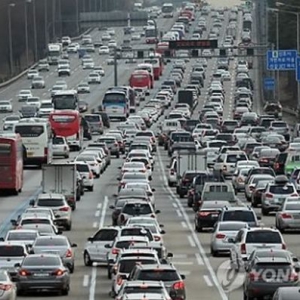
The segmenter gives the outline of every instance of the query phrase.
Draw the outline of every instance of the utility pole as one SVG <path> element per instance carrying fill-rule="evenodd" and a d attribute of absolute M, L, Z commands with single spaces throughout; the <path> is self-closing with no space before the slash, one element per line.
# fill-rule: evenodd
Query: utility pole
<path fill-rule="evenodd" d="M 15 3 L 10 3 L 8 6 L 8 21 L 9 39 L 9 51 L 10 69 L 10 75 L 13 76 L 14 72 L 14 67 L 13 52 L 12 35 L 11 15 L 11 7 L 12 9 L 15 5 Z"/>
<path fill-rule="evenodd" d="M 114 86 L 118 86 L 118 65 L 117 54 L 117 50 L 115 47 L 114 52 Z"/>

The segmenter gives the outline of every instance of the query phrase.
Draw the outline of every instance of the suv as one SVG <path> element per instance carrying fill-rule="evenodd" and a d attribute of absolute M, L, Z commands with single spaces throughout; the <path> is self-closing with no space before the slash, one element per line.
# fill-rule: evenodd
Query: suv
<path fill-rule="evenodd" d="M 223 208 L 222 212 L 220 213 L 218 221 L 220 222 L 229 221 L 239 221 L 247 223 L 250 227 L 255 227 L 259 226 L 259 220 L 261 219 L 260 217 L 256 215 L 255 211 L 249 206 L 230 206 L 232 207 L 227 207 Z"/>
<path fill-rule="evenodd" d="M 55 224 L 59 226 L 63 227 L 67 230 L 71 230 L 72 224 L 72 213 L 71 208 L 68 204 L 65 197 L 61 194 L 54 194 L 56 193 L 50 194 L 45 193 L 38 195 L 38 196 L 36 200 L 31 201 L 30 205 L 37 207 L 47 207 L 52 209 L 56 218 L 55 220 Z"/>
<path fill-rule="evenodd" d="M 248 184 L 249 181 L 252 176 L 255 175 L 259 174 L 263 175 L 263 174 L 267 175 L 271 175 L 271 176 L 275 177 L 275 173 L 273 169 L 268 167 L 257 167 L 250 169 L 248 173 L 247 178 L 245 182 L 245 184 Z"/>
<path fill-rule="evenodd" d="M 253 251 L 254 250 L 260 247 L 262 248 L 279 249 L 286 249 L 286 245 L 283 238 L 281 234 L 278 229 L 260 227 L 258 228 L 243 228 L 239 231 L 234 239 L 229 239 L 229 242 L 233 243 L 233 246 L 230 251 L 230 255 L 231 267 L 235 270 L 239 270 L 244 267 L 244 261 L 247 261 L 248 258 Z"/>
<path fill-rule="evenodd" d="M 85 116 L 85 120 L 89 123 L 91 130 L 91 132 L 95 132 L 101 134 L 103 134 L 104 130 L 104 128 L 101 115 L 99 114 L 86 114 Z"/>
<path fill-rule="evenodd" d="M 132 271 L 128 278 L 129 281 L 134 281 L 138 280 L 147 281 L 162 281 L 166 288 L 172 298 L 176 298 L 178 300 L 185 300 L 186 298 L 185 284 L 184 282 L 185 276 L 180 274 L 177 270 L 174 265 L 170 264 L 163 264 L 159 265 L 156 264 L 152 265 L 136 265 Z"/>
<path fill-rule="evenodd" d="M 273 295 L 279 287 L 291 287 L 299 285 L 299 279 L 298 274 L 294 267 L 292 262 L 288 258 L 284 257 L 278 257 L 270 255 L 270 257 L 263 257 L 257 258 L 248 265 L 246 269 L 246 274 L 243 286 L 244 299 L 253 299 L 258 297 L 263 298 L 267 296 L 272 297 Z"/>

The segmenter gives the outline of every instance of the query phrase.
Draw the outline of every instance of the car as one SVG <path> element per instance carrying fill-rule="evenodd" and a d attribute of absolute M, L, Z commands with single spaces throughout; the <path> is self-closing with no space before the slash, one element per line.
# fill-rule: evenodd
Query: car
<path fill-rule="evenodd" d="M 83 69 L 94 69 L 95 64 L 92 58 L 84 58 L 82 61 L 82 65 Z"/>
<path fill-rule="evenodd" d="M 100 55 L 104 55 L 109 54 L 109 50 L 108 46 L 101 46 L 98 51 Z"/>
<path fill-rule="evenodd" d="M 94 69 L 95 73 L 96 72 L 101 76 L 105 76 L 105 69 L 104 71 L 103 67 L 99 66 L 95 66 Z"/>
<path fill-rule="evenodd" d="M 116 179 L 119 180 L 118 192 L 122 188 L 124 188 L 127 183 L 132 182 L 140 182 L 149 183 L 148 175 L 146 173 L 134 172 L 130 172 L 126 173 L 126 172 Z"/>
<path fill-rule="evenodd" d="M 91 169 L 87 163 L 83 162 L 76 162 L 75 167 L 76 165 L 76 169 L 80 174 L 82 178 L 83 183 L 83 187 L 89 190 L 89 191 L 93 191 L 94 189 L 94 177 L 92 172 Z"/>
<path fill-rule="evenodd" d="M 282 232 L 286 231 L 287 230 L 295 230 L 300 229 L 300 205 L 299 201 L 295 201 L 283 202 L 283 203 L 278 212 L 276 212 L 275 223 L 276 228 Z"/>
<path fill-rule="evenodd" d="M 131 35 L 131 40 L 133 41 L 137 41 L 141 40 L 141 34 L 137 33 L 135 33 Z"/>
<path fill-rule="evenodd" d="M 13 106 L 11 100 L 0 100 L 0 113 L 5 112 L 13 112 Z"/>
<path fill-rule="evenodd" d="M 33 291 L 37 291 L 41 289 L 41 278 L 43 278 L 43 289 L 47 290 L 56 291 L 60 292 L 63 295 L 68 295 L 70 290 L 70 275 L 68 270 L 63 264 L 61 258 L 57 255 L 44 253 L 42 254 L 32 254 L 25 257 L 22 262 L 15 265 L 18 269 L 17 282 L 17 291 L 18 295 L 22 295 L 28 292 Z"/>
<path fill-rule="evenodd" d="M 92 171 L 96 178 L 100 178 L 101 170 L 101 165 L 98 159 L 97 160 L 97 155 L 93 153 L 91 154 L 85 154 L 83 153 L 76 157 L 75 162 L 84 162 L 88 163 Z"/>
<path fill-rule="evenodd" d="M 38 195 L 36 200 L 32 200 L 30 203 L 31 206 L 38 207 L 47 207 L 52 209 L 54 213 L 55 217 L 55 224 L 61 227 L 63 227 L 67 230 L 71 230 L 72 226 L 72 215 L 71 208 L 68 204 L 66 199 L 64 195 L 55 193 L 44 193 L 39 195 Z"/>
<path fill-rule="evenodd" d="M 273 296 L 273 300 L 297 300 L 297 298 L 299 295 L 299 288 L 298 286 L 292 287 L 291 286 L 285 287 L 286 286 L 282 287 L 278 287 Z"/>
<path fill-rule="evenodd" d="M 34 89 L 41 89 L 46 87 L 45 81 L 43 77 L 41 76 L 34 76 L 32 79 L 31 88 Z"/>
<path fill-rule="evenodd" d="M 11 244 L 23 244 L 29 248 L 32 247 L 33 244 L 37 237 L 40 236 L 38 231 L 34 230 L 26 229 L 16 229 L 14 230 L 9 230 L 6 235 L 4 239 L 2 238 L 3 241 L 8 242 Z"/>
<path fill-rule="evenodd" d="M 39 74 L 38 70 L 34 69 L 30 69 L 27 73 L 27 79 L 32 79 L 37 76 L 39 76 Z"/>
<path fill-rule="evenodd" d="M 33 97 L 28 97 L 26 101 L 26 105 L 30 106 L 34 106 L 38 109 L 39 109 L 41 105 L 40 99 L 39 97 L 35 97 L 31 96 Z"/>
<path fill-rule="evenodd" d="M 64 76 L 70 76 L 71 74 L 70 66 L 66 65 L 62 65 L 64 66 L 60 66 L 58 69 L 58 75 L 59 77 Z"/>
<path fill-rule="evenodd" d="M 107 32 L 103 34 L 101 38 L 103 42 L 104 41 L 108 41 L 111 40 L 111 35 Z"/>
<path fill-rule="evenodd" d="M 109 57 L 106 61 L 107 65 L 116 65 L 114 64 L 118 62 L 114 60 L 116 59 L 110 58 Z"/>
<path fill-rule="evenodd" d="M 64 86 L 62 85 L 54 85 L 51 90 L 51 97 L 53 97 L 57 92 L 65 90 Z"/>
<path fill-rule="evenodd" d="M 89 74 L 88 79 L 88 84 L 95 84 L 93 83 L 100 84 L 101 82 L 101 76 L 97 73 L 95 72 L 93 72 Z"/>
<path fill-rule="evenodd" d="M 50 67 L 48 61 L 45 59 L 43 59 L 39 61 L 38 66 L 38 70 L 39 72 L 46 71 L 50 71 Z"/>
<path fill-rule="evenodd" d="M 51 112 L 55 111 L 54 110 L 54 107 L 52 101 L 53 100 L 41 100 L 40 102 L 39 115 L 40 117 L 45 116 L 49 116 Z"/>
<path fill-rule="evenodd" d="M 79 100 L 78 106 L 79 104 L 79 110 L 82 114 L 82 112 L 87 112 L 89 107 L 88 102 L 87 102 L 83 100 Z"/>
<path fill-rule="evenodd" d="M 3 129 L 4 131 L 8 131 L 13 129 L 14 124 L 17 124 L 20 120 L 21 119 L 20 115 L 10 115 L 6 117 L 3 120 Z"/>
<path fill-rule="evenodd" d="M 41 236 L 37 237 L 31 248 L 34 254 L 42 254 L 46 253 L 58 255 L 61 259 L 64 265 L 68 267 L 70 273 L 73 273 L 75 268 L 75 254 L 72 248 L 77 247 L 77 244 L 71 244 L 68 238 L 62 235 L 58 235 L 56 236 Z"/>
<path fill-rule="evenodd" d="M 79 94 L 86 93 L 90 93 L 90 87 L 88 83 L 86 82 L 81 82 L 83 83 L 79 83 L 77 87 L 77 91 Z"/>
<path fill-rule="evenodd" d="M 65 158 L 69 158 L 70 153 L 70 149 L 68 145 L 67 141 L 65 137 L 55 136 L 56 137 L 52 138 L 52 146 L 53 156 L 62 156 Z"/>
<path fill-rule="evenodd" d="M 26 101 L 28 98 L 33 96 L 30 90 L 21 90 L 18 95 L 18 98 L 19 102 L 24 101 Z"/>

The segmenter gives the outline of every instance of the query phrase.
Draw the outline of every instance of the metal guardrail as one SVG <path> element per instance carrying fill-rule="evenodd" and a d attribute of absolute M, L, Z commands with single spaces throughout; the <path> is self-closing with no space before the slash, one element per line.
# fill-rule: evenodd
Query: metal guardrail
<path fill-rule="evenodd" d="M 15 82 L 22 77 L 27 74 L 28 71 L 33 68 L 37 66 L 39 64 L 36 62 L 28 68 L 23 71 L 14 77 L 0 84 L 0 88 L 6 87 Z M 81 39 L 84 34 L 86 34 L 90 33 L 93 29 L 94 28 L 89 28 L 89 29 L 85 31 L 85 32 L 78 36 L 72 38 L 72 41 L 76 41 Z"/>

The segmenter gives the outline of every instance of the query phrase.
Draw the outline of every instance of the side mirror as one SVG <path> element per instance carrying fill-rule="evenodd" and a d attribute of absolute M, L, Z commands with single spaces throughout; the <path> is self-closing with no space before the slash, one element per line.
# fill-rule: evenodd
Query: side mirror
<path fill-rule="evenodd" d="M 71 244 L 71 246 L 72 248 L 76 248 L 78 246 L 76 245 L 78 244 L 75 243 Z"/>
<path fill-rule="evenodd" d="M 21 264 L 19 263 L 17 263 L 13 266 L 16 268 L 20 268 L 21 266 Z"/>
<path fill-rule="evenodd" d="M 115 206 L 114 205 L 110 205 L 109 208 L 111 209 L 115 209 Z"/>
<path fill-rule="evenodd" d="M 164 225 L 163 224 L 159 224 L 160 229 L 161 228 L 164 228 Z"/>
<path fill-rule="evenodd" d="M 62 230 L 58 230 L 57 233 L 59 235 L 63 234 Z"/>
<path fill-rule="evenodd" d="M 299 273 L 300 271 L 300 267 L 298 266 L 297 266 L 293 269 L 295 269 L 295 272 Z"/>
<path fill-rule="evenodd" d="M 93 242 L 94 238 L 93 240 L 93 237 L 88 237 L 87 241 L 92 242 Z"/>
<path fill-rule="evenodd" d="M 160 210 L 156 210 L 155 213 L 158 214 L 162 212 Z"/>
<path fill-rule="evenodd" d="M 173 257 L 173 253 L 168 253 L 167 256 L 168 258 L 172 258 Z"/>
<path fill-rule="evenodd" d="M 34 200 L 30 200 L 29 204 L 30 206 L 34 206 L 35 202 Z"/>
<path fill-rule="evenodd" d="M 13 226 L 17 226 L 17 221 L 12 219 L 11 221 L 10 219 L 10 221 Z"/>
<path fill-rule="evenodd" d="M 157 190 L 154 188 L 152 188 L 152 192 L 155 192 Z"/>
<path fill-rule="evenodd" d="M 180 275 L 183 280 L 185 280 L 186 276 L 183 274 Z"/>
<path fill-rule="evenodd" d="M 293 262 L 298 262 L 299 261 L 297 257 L 294 257 L 292 258 Z"/>
<path fill-rule="evenodd" d="M 103 246 L 107 249 L 109 249 L 113 247 L 109 244 L 105 244 L 105 246 Z"/>
<path fill-rule="evenodd" d="M 1 242 L 4 242 L 4 238 L 2 236 L 0 239 Z"/>
<path fill-rule="evenodd" d="M 122 179 L 119 177 L 117 177 L 117 180 L 120 181 Z"/>
<path fill-rule="evenodd" d="M 121 170 L 123 168 L 120 166 L 117 168 Z"/>
<path fill-rule="evenodd" d="M 166 233 L 165 230 L 161 230 L 160 232 L 161 234 L 165 234 Z"/>
<path fill-rule="evenodd" d="M 257 215 L 257 219 L 260 220 L 263 218 L 259 215 Z"/>

